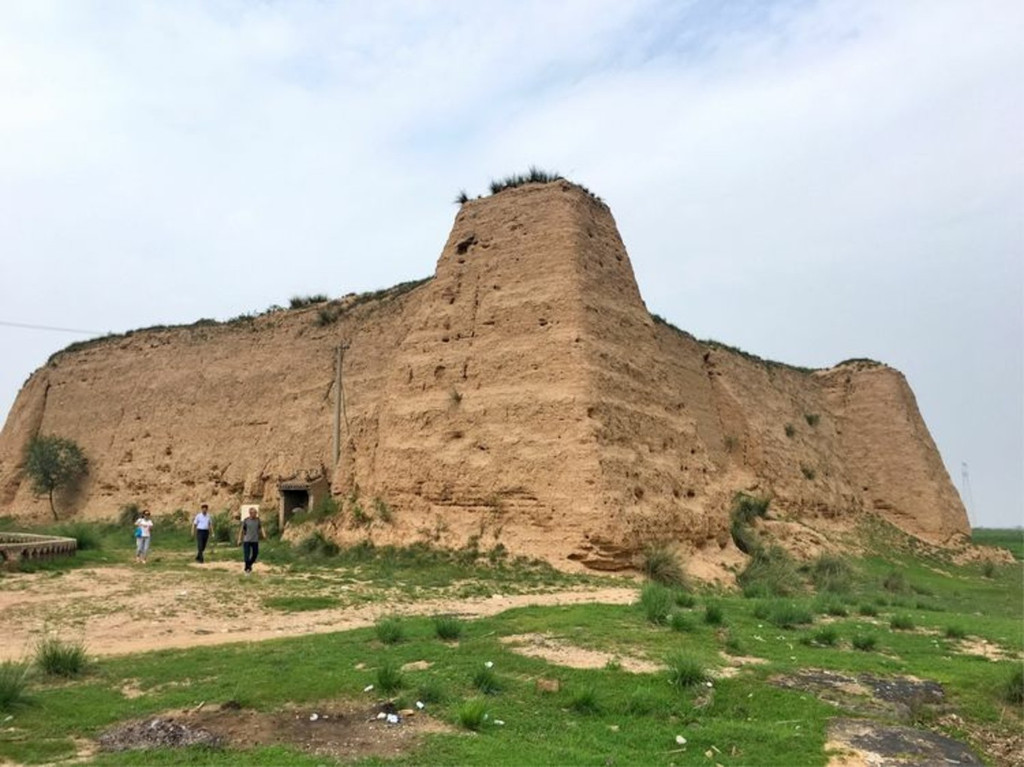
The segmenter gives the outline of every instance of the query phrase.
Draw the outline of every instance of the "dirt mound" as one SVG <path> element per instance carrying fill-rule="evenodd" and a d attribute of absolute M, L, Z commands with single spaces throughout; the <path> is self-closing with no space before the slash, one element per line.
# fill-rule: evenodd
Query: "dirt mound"
<path fill-rule="evenodd" d="M 332 701 L 266 713 L 245 709 L 230 701 L 218 706 L 204 706 L 119 725 L 104 732 L 97 741 L 103 750 L 127 750 L 182 747 L 200 745 L 216 748 L 227 746 L 244 749 L 256 746 L 281 745 L 295 747 L 310 754 L 351 759 L 371 757 L 392 758 L 412 748 L 424 733 L 454 731 L 450 727 L 417 710 L 398 711 L 388 700 L 369 705 L 348 701 Z"/>

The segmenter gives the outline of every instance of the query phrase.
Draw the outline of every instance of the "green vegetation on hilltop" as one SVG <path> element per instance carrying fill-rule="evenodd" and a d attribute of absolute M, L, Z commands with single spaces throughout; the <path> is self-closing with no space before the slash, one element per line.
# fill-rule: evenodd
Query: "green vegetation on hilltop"
<path fill-rule="evenodd" d="M 190 324 L 158 325 L 130 330 L 123 333 L 111 333 L 72 343 L 51 355 L 46 364 L 51 364 L 63 354 L 72 353 L 111 341 L 129 338 L 138 334 L 166 331 L 191 330 L 198 331 L 214 327 L 249 326 L 257 319 L 287 311 L 306 311 L 316 307 L 319 326 L 331 324 L 353 308 L 370 302 L 394 299 L 430 281 L 433 276 L 416 280 L 406 281 L 388 288 L 356 294 L 351 294 L 342 299 L 331 300 L 324 294 L 291 297 L 288 310 L 275 304 L 260 312 L 244 313 L 224 322 L 205 318 Z"/>

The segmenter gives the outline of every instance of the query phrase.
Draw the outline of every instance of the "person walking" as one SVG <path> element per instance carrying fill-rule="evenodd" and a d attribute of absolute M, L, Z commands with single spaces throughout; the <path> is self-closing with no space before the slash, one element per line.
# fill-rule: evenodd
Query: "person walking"
<path fill-rule="evenodd" d="M 208 509 L 208 505 L 204 503 L 194 518 L 192 525 L 192 537 L 196 540 L 197 550 L 195 560 L 200 563 L 204 563 L 204 553 L 213 530 L 213 521 Z"/>
<path fill-rule="evenodd" d="M 136 552 L 136 560 L 138 563 L 145 564 L 147 560 L 151 539 L 151 532 L 153 524 L 149 509 L 142 511 L 140 516 L 135 522 Z"/>
<path fill-rule="evenodd" d="M 258 517 L 257 508 L 250 508 L 247 518 L 242 520 L 238 536 L 238 543 L 243 546 L 244 570 L 246 575 L 251 575 L 253 566 L 259 555 L 259 540 L 267 538 Z"/>

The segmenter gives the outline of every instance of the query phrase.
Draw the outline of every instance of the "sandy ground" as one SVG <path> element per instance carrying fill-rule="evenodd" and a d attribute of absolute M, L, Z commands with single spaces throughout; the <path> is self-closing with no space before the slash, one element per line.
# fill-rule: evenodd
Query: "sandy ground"
<path fill-rule="evenodd" d="M 627 604 L 636 600 L 637 588 L 632 586 L 462 598 L 451 596 L 412 600 L 397 590 L 391 599 L 386 591 L 363 592 L 358 583 L 314 584 L 320 593 L 329 593 L 341 601 L 341 606 L 312 611 L 290 612 L 263 607 L 265 598 L 301 592 L 272 569 L 260 566 L 252 578 L 242 578 L 237 563 L 212 563 L 180 571 L 134 566 L 90 568 L 59 573 L 12 574 L 0 578 L 0 613 L 3 617 L 3 630 L 0 636 L 0 661 L 28 659 L 37 640 L 52 633 L 67 641 L 83 641 L 90 655 L 116 655 L 168 648 L 182 648 L 347 630 L 370 625 L 382 615 L 454 614 L 466 617 L 488 616 L 519 606 L 572 604 L 587 602 Z"/>

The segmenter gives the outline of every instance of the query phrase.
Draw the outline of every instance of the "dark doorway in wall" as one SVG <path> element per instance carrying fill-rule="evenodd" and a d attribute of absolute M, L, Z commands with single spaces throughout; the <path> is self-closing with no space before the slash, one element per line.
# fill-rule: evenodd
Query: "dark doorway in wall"
<path fill-rule="evenodd" d="M 310 498 L 308 487 L 289 487 L 281 486 L 282 508 L 284 519 L 287 520 L 297 511 L 308 511 Z"/>

